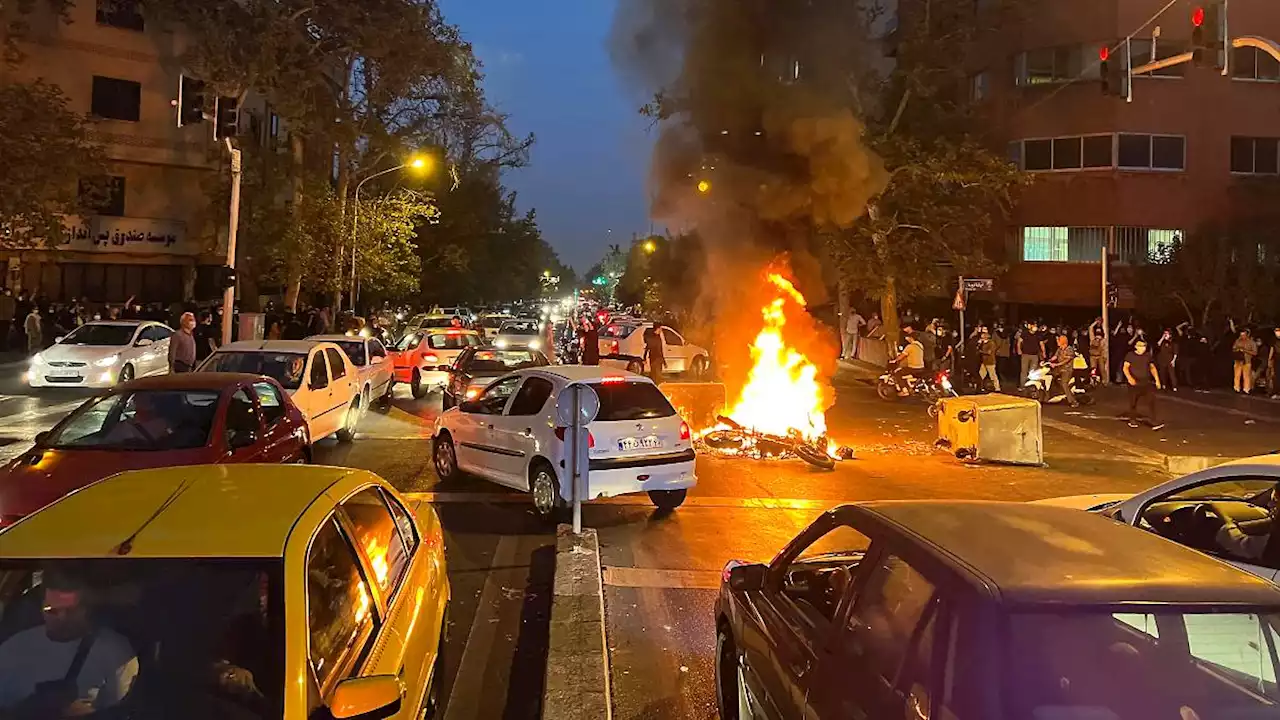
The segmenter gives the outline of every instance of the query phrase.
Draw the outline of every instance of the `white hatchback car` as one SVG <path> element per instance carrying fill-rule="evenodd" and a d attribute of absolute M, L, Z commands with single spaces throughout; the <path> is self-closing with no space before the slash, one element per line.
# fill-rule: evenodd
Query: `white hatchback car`
<path fill-rule="evenodd" d="M 359 373 L 347 355 L 334 343 L 303 340 L 280 340 L 252 341 L 234 342 L 223 346 L 207 358 L 199 368 L 200 372 L 233 372 L 265 375 L 278 381 L 287 391 L 306 419 L 310 436 L 313 442 L 335 434 L 340 442 L 349 442 L 354 439 L 358 422 L 364 411 Z"/>
<path fill-rule="evenodd" d="M 135 320 L 89 322 L 58 339 L 55 344 L 33 356 L 26 377 L 28 385 L 33 388 L 54 386 L 69 387 L 105 388 L 140 377 L 169 373 L 168 348 L 173 329 L 159 322 Z"/>
<path fill-rule="evenodd" d="M 1181 477 L 1136 494 L 1100 494 L 1050 498 L 1036 503 L 1097 512 L 1118 521 L 1154 532 L 1172 541 L 1215 556 L 1253 574 L 1280 583 L 1280 529 L 1273 533 L 1260 558 L 1240 556 L 1234 549 L 1222 547 L 1215 536 L 1225 520 L 1247 524 L 1258 530 L 1269 530 L 1268 523 L 1257 522 L 1271 517 L 1271 526 L 1280 526 L 1280 508 L 1276 507 L 1273 492 L 1280 481 L 1280 453 L 1235 460 Z"/>
<path fill-rule="evenodd" d="M 314 342 L 330 342 L 340 347 L 355 366 L 361 390 L 361 407 L 367 410 L 375 402 L 388 406 L 393 398 L 394 378 L 394 367 L 382 342 L 378 338 L 332 334 L 311 336 L 306 340 Z"/>
<path fill-rule="evenodd" d="M 565 388 L 577 383 L 591 386 L 601 399 L 597 418 L 588 425 L 590 441 L 586 500 L 646 491 L 656 507 L 669 511 L 683 504 L 688 490 L 696 484 L 695 458 L 690 429 L 655 384 L 643 376 L 591 366 L 564 365 L 522 369 L 494 380 L 478 398 L 441 413 L 434 430 L 434 460 L 437 473 L 446 481 L 467 472 L 516 489 L 531 492 L 537 509 L 545 515 L 572 502 L 570 476 L 566 464 L 566 429 L 557 425 L 556 399 Z"/>
<path fill-rule="evenodd" d="M 630 371 L 640 373 L 644 371 L 644 332 L 654 324 L 647 321 L 615 321 L 604 327 L 599 333 L 599 353 L 602 364 L 624 367 Z M 665 374 L 687 374 L 696 379 L 705 377 L 710 367 L 709 360 L 710 353 L 707 349 L 687 342 L 681 334 L 669 327 L 664 326 L 661 330 L 664 358 L 666 363 Z"/>

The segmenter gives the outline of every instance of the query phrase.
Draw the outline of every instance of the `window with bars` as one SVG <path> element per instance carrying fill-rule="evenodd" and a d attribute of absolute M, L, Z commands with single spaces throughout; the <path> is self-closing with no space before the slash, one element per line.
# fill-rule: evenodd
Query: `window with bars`
<path fill-rule="evenodd" d="M 1112 252 L 1118 257 L 1117 263 L 1135 265 L 1153 262 L 1160 262 L 1169 257 L 1170 250 L 1182 239 L 1183 231 L 1178 229 L 1121 226 L 1115 228 L 1115 245 Z"/>
<path fill-rule="evenodd" d="M 1232 136 L 1230 143 L 1230 169 L 1231 173 L 1273 175 L 1280 174 L 1280 139 Z"/>
<path fill-rule="evenodd" d="M 1022 261 L 1027 262 L 1093 263 L 1100 263 L 1102 248 L 1106 246 L 1107 238 L 1107 227 L 1028 226 L 1023 228 L 1022 247 Z"/>

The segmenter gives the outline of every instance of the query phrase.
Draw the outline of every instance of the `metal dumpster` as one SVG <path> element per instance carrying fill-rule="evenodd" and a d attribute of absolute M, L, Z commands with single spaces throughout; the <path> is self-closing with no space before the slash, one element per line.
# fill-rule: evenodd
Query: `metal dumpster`
<path fill-rule="evenodd" d="M 1000 394 L 944 398 L 939 401 L 938 424 L 938 445 L 950 449 L 959 459 L 1026 465 L 1043 465 L 1043 442 L 1040 404 L 1033 400 Z"/>

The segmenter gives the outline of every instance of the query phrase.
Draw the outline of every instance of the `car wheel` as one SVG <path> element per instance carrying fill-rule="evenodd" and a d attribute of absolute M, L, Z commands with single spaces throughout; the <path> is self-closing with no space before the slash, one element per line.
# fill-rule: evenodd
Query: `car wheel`
<path fill-rule="evenodd" d="M 648 494 L 651 501 L 659 510 L 670 511 L 675 509 L 682 505 L 687 496 L 687 489 L 679 489 L 677 490 L 657 490 L 649 491 Z"/>
<path fill-rule="evenodd" d="M 355 438 L 357 427 L 361 413 L 359 400 L 357 399 L 351 403 L 346 413 L 343 427 L 336 434 L 339 442 L 346 443 L 352 442 Z"/>
<path fill-rule="evenodd" d="M 390 408 L 394 399 L 394 395 L 395 379 L 393 378 L 387 381 L 386 389 L 380 401 L 384 408 Z"/>
<path fill-rule="evenodd" d="M 553 517 L 557 511 L 565 505 L 560 494 L 560 484 L 552 466 L 544 461 L 536 461 L 530 469 L 530 490 L 533 497 L 535 508 L 542 517 L 546 518 Z"/>
<path fill-rule="evenodd" d="M 127 364 L 122 367 L 118 377 L 118 384 L 126 383 L 134 379 L 135 375 L 134 367 L 130 364 Z"/>
<path fill-rule="evenodd" d="M 449 433 L 443 432 L 435 440 L 433 446 L 433 460 L 437 474 L 442 481 L 453 480 L 461 476 L 458 466 L 455 446 Z"/>
<path fill-rule="evenodd" d="M 445 634 L 448 625 L 449 607 L 447 603 L 443 615 L 437 658 L 433 664 L 430 685 L 425 696 L 420 716 L 421 720 L 433 720 L 442 716 L 444 696 L 444 680 L 445 664 L 444 660 Z"/>
<path fill-rule="evenodd" d="M 420 399 L 426 395 L 426 389 L 422 384 L 421 373 L 416 368 L 413 372 L 411 382 L 411 388 L 412 396 L 416 399 Z"/>
<path fill-rule="evenodd" d="M 715 670 L 718 708 L 721 720 L 748 720 L 741 711 L 744 703 L 740 671 L 736 648 L 727 628 L 722 626 L 717 633 L 717 662 Z"/>

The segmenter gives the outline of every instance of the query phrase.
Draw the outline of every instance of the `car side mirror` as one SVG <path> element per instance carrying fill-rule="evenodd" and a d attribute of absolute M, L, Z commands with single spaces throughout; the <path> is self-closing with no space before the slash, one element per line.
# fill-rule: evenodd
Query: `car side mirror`
<path fill-rule="evenodd" d="M 479 412 L 480 408 L 479 403 L 475 401 L 464 401 L 458 405 L 459 411 L 466 413 L 474 413 Z"/>
<path fill-rule="evenodd" d="M 66 336 L 59 336 L 55 337 L 54 342 L 57 343 L 61 342 L 65 337 Z"/>
<path fill-rule="evenodd" d="M 144 347 L 152 345 L 154 341 L 148 338 L 143 338 L 138 340 L 135 344 L 136 347 Z"/>
<path fill-rule="evenodd" d="M 399 678 L 393 675 L 376 675 L 348 679 L 342 682 L 335 688 L 333 698 L 329 706 L 330 714 L 337 720 L 356 718 L 360 720 L 380 720 L 394 715 L 399 712 L 405 689 L 404 685 Z"/>
<path fill-rule="evenodd" d="M 34 438 L 33 442 L 36 447 L 40 447 L 43 446 L 50 436 L 50 431 L 43 431 L 36 434 Z"/>
<path fill-rule="evenodd" d="M 247 430 L 245 431 L 235 431 L 230 434 L 228 438 L 228 446 L 233 450 L 254 446 L 258 441 L 258 435 L 257 431 Z"/>
<path fill-rule="evenodd" d="M 732 590 L 739 591 L 759 591 L 764 589 L 768 566 L 760 564 L 746 564 L 731 568 L 729 574 L 729 585 Z"/>

